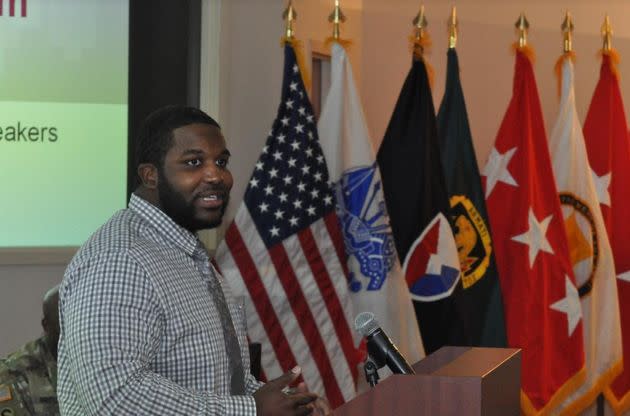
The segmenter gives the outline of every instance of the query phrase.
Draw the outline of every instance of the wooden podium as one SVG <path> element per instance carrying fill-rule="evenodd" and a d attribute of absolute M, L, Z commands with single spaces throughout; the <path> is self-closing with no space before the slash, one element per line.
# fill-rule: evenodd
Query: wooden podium
<path fill-rule="evenodd" d="M 335 410 L 333 414 L 337 416 L 401 415 L 440 416 L 452 415 L 463 416 L 503 416 L 520 415 L 520 380 L 521 358 L 519 349 L 463 347 L 444 347 L 412 366 L 416 375 L 393 375 L 383 380 L 375 387 L 351 400 Z"/>

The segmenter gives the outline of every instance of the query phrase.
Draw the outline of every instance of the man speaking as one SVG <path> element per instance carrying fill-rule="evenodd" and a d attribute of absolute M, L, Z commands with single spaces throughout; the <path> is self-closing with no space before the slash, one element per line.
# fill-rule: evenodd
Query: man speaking
<path fill-rule="evenodd" d="M 227 205 L 233 181 L 228 166 L 230 155 L 218 124 L 203 112 L 189 107 L 166 107 L 149 116 L 140 133 L 136 154 L 136 165 L 139 183 L 129 202 L 128 208 L 117 213 L 90 237 L 77 253 L 66 270 L 60 291 L 60 320 L 58 399 L 62 415 L 304 415 L 312 413 L 316 395 L 307 392 L 302 384 L 290 395 L 285 387 L 299 377 L 300 369 L 296 368 L 263 386 L 250 375 L 243 311 L 233 302 L 229 286 L 212 266 L 204 247 L 194 233 L 220 224 Z"/>

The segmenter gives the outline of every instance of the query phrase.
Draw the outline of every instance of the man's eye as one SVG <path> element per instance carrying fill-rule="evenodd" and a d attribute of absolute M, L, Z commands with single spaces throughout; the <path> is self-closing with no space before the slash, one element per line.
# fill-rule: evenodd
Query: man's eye
<path fill-rule="evenodd" d="M 225 158 L 223 159 L 218 159 L 216 163 L 218 167 L 227 167 L 229 160 L 230 159 Z"/>
<path fill-rule="evenodd" d="M 200 166 L 202 162 L 201 161 L 200 159 L 192 159 L 190 160 L 185 161 L 185 162 L 186 165 L 195 167 Z"/>

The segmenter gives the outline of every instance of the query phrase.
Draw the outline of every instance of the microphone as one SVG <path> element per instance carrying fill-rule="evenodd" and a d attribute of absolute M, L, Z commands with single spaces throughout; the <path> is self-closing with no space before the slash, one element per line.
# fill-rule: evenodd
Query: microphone
<path fill-rule="evenodd" d="M 374 317 L 373 313 L 369 312 L 361 312 L 355 319 L 355 328 L 357 332 L 366 338 L 368 354 L 379 369 L 385 365 L 395 374 L 415 374 L 414 371 L 389 338 L 381 328 L 378 322 Z"/>

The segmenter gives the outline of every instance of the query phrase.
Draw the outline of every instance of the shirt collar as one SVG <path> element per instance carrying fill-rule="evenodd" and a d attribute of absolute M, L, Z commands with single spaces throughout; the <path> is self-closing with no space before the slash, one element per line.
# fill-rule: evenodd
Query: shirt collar
<path fill-rule="evenodd" d="M 188 255 L 193 256 L 196 250 L 201 243 L 195 234 L 189 231 L 177 224 L 165 213 L 157 207 L 139 196 L 132 193 L 129 204 L 129 209 L 151 224 L 151 225 L 162 237 L 184 250 Z"/>

